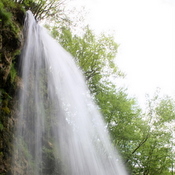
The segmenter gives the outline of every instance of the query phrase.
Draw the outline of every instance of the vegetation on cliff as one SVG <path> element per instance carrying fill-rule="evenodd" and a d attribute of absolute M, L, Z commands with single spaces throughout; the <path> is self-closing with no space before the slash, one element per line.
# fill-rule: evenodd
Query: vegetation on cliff
<path fill-rule="evenodd" d="M 19 89 L 20 80 L 17 69 L 19 60 L 20 49 L 22 45 L 22 29 L 24 14 L 24 10 L 12 1 L 8 1 L 2 0 L 0 3 L 0 29 L 1 27 L 0 36 L 0 93 L 0 174 L 6 173 L 9 171 L 11 154 L 12 154 L 12 147 L 13 129 L 15 120 L 14 116 L 15 112 L 14 108 L 15 104 L 14 98 L 15 98 L 16 89 Z"/>

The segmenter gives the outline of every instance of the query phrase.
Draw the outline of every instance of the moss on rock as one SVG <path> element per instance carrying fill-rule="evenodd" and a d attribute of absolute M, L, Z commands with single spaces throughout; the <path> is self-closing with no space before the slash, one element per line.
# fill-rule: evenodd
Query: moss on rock
<path fill-rule="evenodd" d="M 14 110 L 15 102 L 15 98 L 16 90 L 18 89 L 19 83 L 20 78 L 19 78 L 16 64 L 17 64 L 21 48 L 23 41 L 22 33 L 22 29 L 24 18 L 24 12 L 23 8 L 13 1 L 9 0 L 1 0 L 0 5 L 0 50 L 0 99 L 0 175 L 5 174 L 10 174 L 10 166 L 12 154 L 13 144 L 13 138 L 15 118 L 15 108 Z"/>

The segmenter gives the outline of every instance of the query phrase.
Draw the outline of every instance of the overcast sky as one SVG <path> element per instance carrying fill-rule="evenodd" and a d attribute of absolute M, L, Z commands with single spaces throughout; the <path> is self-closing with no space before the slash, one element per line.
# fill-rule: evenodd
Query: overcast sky
<path fill-rule="evenodd" d="M 136 97 L 142 102 L 146 94 L 153 94 L 158 86 L 160 88 L 162 93 L 172 95 L 170 96 L 175 96 L 175 0 L 73 0 L 76 6 L 85 5 L 90 13 L 87 19 L 88 23 L 90 23 L 91 27 L 98 32 L 103 31 L 114 31 L 115 39 L 118 44 L 120 44 L 116 59 L 120 69 L 124 71 L 127 76 L 122 82 L 123 86 L 127 87 L 129 94 Z"/>

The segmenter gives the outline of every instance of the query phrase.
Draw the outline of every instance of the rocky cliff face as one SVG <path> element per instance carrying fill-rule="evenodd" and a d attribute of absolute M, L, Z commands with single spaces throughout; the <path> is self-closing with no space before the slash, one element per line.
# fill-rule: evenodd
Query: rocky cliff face
<path fill-rule="evenodd" d="M 17 111 L 15 108 L 17 102 L 15 99 L 16 93 L 20 86 L 20 78 L 18 70 L 19 62 L 19 57 L 23 39 L 22 34 L 22 29 L 24 18 L 24 11 L 14 2 L 10 0 L 2 0 L 0 3 L 0 175 L 10 174 L 10 164 L 12 155 L 13 143 L 14 128 L 15 122 L 15 118 Z"/>

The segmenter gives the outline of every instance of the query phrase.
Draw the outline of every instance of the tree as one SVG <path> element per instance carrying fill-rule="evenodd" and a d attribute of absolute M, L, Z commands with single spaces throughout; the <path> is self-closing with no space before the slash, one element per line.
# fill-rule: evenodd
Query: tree
<path fill-rule="evenodd" d="M 147 126 L 145 124 L 142 120 L 140 113 L 141 111 L 137 105 L 135 99 L 129 98 L 126 92 L 122 89 L 117 89 L 116 85 L 112 81 L 111 76 L 123 76 L 114 61 L 118 46 L 114 41 L 112 37 L 108 37 L 103 34 L 99 37 L 95 36 L 91 30 L 87 26 L 84 31 L 84 34 L 79 36 L 72 33 L 70 28 L 64 27 L 58 34 L 58 28 L 54 27 L 52 31 L 53 36 L 56 37 L 63 46 L 65 48 L 72 54 L 76 61 L 79 67 L 82 69 L 90 89 L 103 115 L 110 133 L 114 145 L 119 148 L 125 160 L 131 164 L 133 161 L 132 156 L 138 146 L 138 142 L 139 143 L 143 142 L 144 138 L 144 131 L 147 130 Z M 132 135 L 129 133 L 133 133 Z"/>
<path fill-rule="evenodd" d="M 148 128 L 146 132 L 147 138 L 142 146 L 136 151 L 134 155 L 132 155 L 136 161 L 132 166 L 133 174 L 156 175 L 166 175 L 170 174 L 171 168 L 173 164 L 173 160 L 174 154 L 173 147 L 174 143 L 173 134 L 174 130 L 173 129 L 173 122 L 175 118 L 175 101 L 169 97 L 166 97 L 160 98 L 158 94 L 156 94 L 153 98 L 148 100 L 148 104 L 147 111 L 144 115 L 144 121 L 146 121 Z"/>
<path fill-rule="evenodd" d="M 64 16 L 64 4 L 65 0 L 13 0 L 15 3 L 20 5 L 25 11 L 30 10 L 31 10 L 37 20 L 41 20 L 50 18 L 53 19 L 61 19 L 62 16 Z"/>
<path fill-rule="evenodd" d="M 52 33 L 55 38 L 57 38 L 61 45 L 69 52 L 70 52 L 75 59 L 77 63 L 77 64 L 82 70 L 85 76 L 88 83 L 90 89 L 92 93 L 97 93 L 97 86 L 102 86 L 102 84 L 105 84 L 105 86 L 110 84 L 112 85 L 111 81 L 110 81 L 109 77 L 113 76 L 117 76 L 122 77 L 123 75 L 121 71 L 119 70 L 114 61 L 117 51 L 118 46 L 115 42 L 112 36 L 108 36 L 104 34 L 99 35 L 101 36 L 96 36 L 88 26 L 86 26 L 83 31 L 85 32 L 80 35 L 80 36 L 72 33 L 70 27 L 66 28 L 67 27 L 62 27 L 60 32 L 57 27 L 52 28 Z"/>

